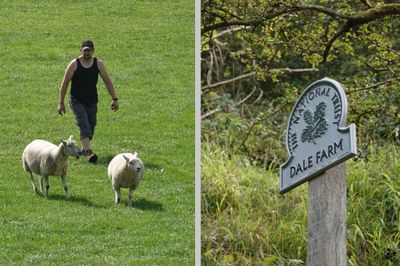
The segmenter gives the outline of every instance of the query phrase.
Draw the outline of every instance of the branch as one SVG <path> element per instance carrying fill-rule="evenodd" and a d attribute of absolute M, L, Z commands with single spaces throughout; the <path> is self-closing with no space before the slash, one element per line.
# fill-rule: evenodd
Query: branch
<path fill-rule="evenodd" d="M 330 51 L 333 45 L 333 43 L 345 33 L 348 33 L 346 32 L 350 31 L 351 27 L 347 22 L 329 41 L 326 46 L 323 54 L 323 58 L 322 63 L 325 63 L 329 54 Z"/>
<path fill-rule="evenodd" d="M 231 28 L 220 32 L 211 38 L 214 39 L 215 39 L 227 34 L 232 34 L 230 33 L 236 32 L 247 28 L 249 27 L 243 26 L 239 26 L 237 27 Z"/>
<path fill-rule="evenodd" d="M 296 5 L 282 9 L 269 13 L 262 17 L 258 17 L 251 19 L 238 18 L 230 21 L 224 21 L 209 25 L 203 25 L 202 33 L 227 27 L 234 26 L 257 26 L 264 23 L 268 20 L 290 13 L 310 10 L 325 14 L 335 19 L 343 22 L 340 30 L 327 42 L 323 55 L 323 63 L 326 61 L 330 51 L 335 41 L 351 30 L 354 26 L 362 25 L 389 15 L 393 15 L 400 14 L 400 4 L 381 4 L 374 7 L 366 0 L 362 3 L 371 8 L 354 15 L 346 15 L 320 5 Z"/>
<path fill-rule="evenodd" d="M 367 10 L 358 14 L 349 17 L 345 17 L 347 21 L 341 28 L 330 40 L 327 44 L 323 56 L 323 63 L 325 62 L 329 54 L 331 48 L 334 42 L 344 34 L 350 31 L 353 27 L 371 22 L 371 21 L 379 19 L 385 16 L 390 15 L 400 14 L 400 4 L 383 4 Z"/>
<path fill-rule="evenodd" d="M 297 5 L 299 6 L 295 6 L 296 10 L 303 11 L 308 10 L 312 10 L 317 11 L 321 13 L 323 13 L 333 18 L 341 20 L 345 20 L 351 18 L 347 15 L 343 15 L 332 9 L 326 8 L 322 6 L 316 5 Z"/>
<path fill-rule="evenodd" d="M 346 21 L 352 27 L 370 22 L 370 21 L 378 19 L 388 15 L 400 14 L 400 4 L 381 4 L 355 15 L 345 15 L 338 12 L 332 9 L 327 8 L 323 6 L 315 5 L 296 5 L 279 10 L 269 13 L 262 17 L 251 19 L 237 18 L 236 20 L 226 21 L 221 22 L 210 25 L 205 25 L 202 30 L 202 32 L 206 32 L 214 30 L 231 26 L 256 26 L 268 20 L 278 17 L 282 15 L 291 13 L 297 11 L 305 11 L 310 10 L 319 12 L 327 15 L 333 18 L 340 20 Z"/>
<path fill-rule="evenodd" d="M 279 71 L 283 71 L 289 73 L 295 73 L 312 72 L 317 72 L 320 70 L 317 68 L 306 68 L 292 69 L 287 67 L 285 68 L 278 68 L 268 70 L 271 72 Z"/>
<path fill-rule="evenodd" d="M 251 20 L 235 20 L 223 22 L 221 22 L 206 26 L 203 27 L 201 31 L 203 35 L 206 32 L 223 28 L 226 28 L 232 26 L 251 26 L 256 25 L 265 20 L 261 19 L 253 19 Z"/>
<path fill-rule="evenodd" d="M 209 52 L 210 56 L 210 65 L 209 69 L 207 73 L 207 84 L 210 84 L 211 83 L 212 75 L 213 65 L 214 57 L 213 59 L 213 54 L 210 50 Z"/>
<path fill-rule="evenodd" d="M 361 2 L 369 8 L 372 8 L 373 7 L 369 2 L 368 0 L 360 0 Z"/>
<path fill-rule="evenodd" d="M 263 90 L 260 89 L 260 94 L 255 101 L 251 104 L 252 106 L 256 104 L 262 97 L 264 93 Z"/>
<path fill-rule="evenodd" d="M 257 88 L 255 87 L 247 96 L 240 101 L 236 103 L 230 107 L 228 108 L 228 112 L 239 105 L 243 103 L 247 100 L 253 95 Z M 219 107 L 205 114 L 201 117 L 202 120 L 208 117 L 217 112 L 221 111 L 221 108 Z"/>
<path fill-rule="evenodd" d="M 256 125 L 262 121 L 270 118 L 282 110 L 288 103 L 289 102 L 285 102 L 279 106 L 274 112 L 267 116 L 263 118 L 261 118 L 255 121 L 251 126 L 244 139 L 243 139 L 242 143 L 239 147 L 239 148 L 245 145 L 245 143 L 247 140 L 253 129 Z"/>
<path fill-rule="evenodd" d="M 241 19 L 238 15 L 234 14 L 227 9 L 222 7 L 223 6 L 219 6 L 215 8 L 218 9 L 220 11 L 224 12 L 228 14 L 232 17 L 240 20 Z"/>
<path fill-rule="evenodd" d="M 212 115 L 217 112 L 221 111 L 221 107 L 220 109 L 219 107 L 201 116 L 201 120 L 202 120 Z"/>
<path fill-rule="evenodd" d="M 233 105 L 230 109 L 231 109 L 243 103 L 253 95 L 257 88 L 255 86 L 252 91 L 244 98 L 240 101 Z"/>
<path fill-rule="evenodd" d="M 365 63 L 372 71 L 377 72 L 389 71 L 393 73 L 394 74 L 392 69 L 388 67 L 385 67 L 377 68 L 373 66 L 368 62 Z"/>
<path fill-rule="evenodd" d="M 289 12 L 290 9 L 283 9 L 275 12 L 270 13 L 263 17 L 252 19 L 246 20 L 242 19 L 238 19 L 230 21 L 226 21 L 217 23 L 210 25 L 206 25 L 202 28 L 201 32 L 203 33 L 222 28 L 225 28 L 231 26 L 256 26 L 266 21 L 285 14 Z"/>
<path fill-rule="evenodd" d="M 378 41 L 372 40 L 370 41 L 378 47 L 382 48 L 395 54 L 398 56 L 400 56 L 400 52 L 395 50 L 390 47 L 386 47 L 381 45 L 380 44 Z"/>
<path fill-rule="evenodd" d="M 253 76 L 257 74 L 255 71 L 249 73 L 241 75 L 231 79 L 204 86 L 201 88 L 202 92 L 207 92 L 212 89 L 218 87 L 240 80 Z M 276 68 L 268 70 L 270 72 L 274 72 L 281 71 L 289 73 L 293 73 L 312 72 L 316 72 L 320 70 L 317 68 L 304 68 L 294 69 L 287 67 L 285 68 Z"/>
<path fill-rule="evenodd" d="M 216 39 L 225 35 L 229 34 L 245 29 L 249 28 L 245 26 L 237 26 L 239 27 L 230 28 L 226 30 L 219 32 L 214 36 L 212 36 L 207 40 L 202 43 L 202 47 L 203 46 L 211 41 L 217 42 L 216 41 Z"/>
<path fill-rule="evenodd" d="M 371 21 L 376 20 L 385 16 L 389 15 L 393 15 L 400 14 L 400 4 L 383 4 L 367 10 L 356 15 L 349 17 L 348 22 L 351 26 L 352 27 L 370 22 Z"/>
<path fill-rule="evenodd" d="M 396 77 L 398 78 L 394 78 L 383 81 L 366 87 L 360 89 L 356 89 L 348 92 L 347 94 L 355 93 L 357 92 L 373 89 L 385 84 L 390 83 L 396 80 L 400 80 L 400 77 Z"/>
<path fill-rule="evenodd" d="M 275 12 L 268 13 L 262 17 L 252 19 L 236 18 L 236 20 L 226 21 L 221 22 L 210 25 L 205 25 L 202 30 L 202 33 L 214 30 L 231 26 L 256 26 L 261 24 L 268 20 L 278 17 L 282 15 L 291 13 L 295 11 L 314 10 L 325 14 L 337 19 L 349 19 L 350 17 L 339 13 L 331 9 L 316 5 L 294 5 L 296 6 L 289 7 L 282 9 L 274 11 Z"/>
<path fill-rule="evenodd" d="M 231 83 L 235 82 L 236 81 L 250 77 L 256 75 L 256 72 L 249 72 L 251 73 L 244 74 L 228 80 L 223 81 L 208 85 L 204 86 L 201 88 L 203 92 L 206 92 L 211 89 L 217 87 Z"/>

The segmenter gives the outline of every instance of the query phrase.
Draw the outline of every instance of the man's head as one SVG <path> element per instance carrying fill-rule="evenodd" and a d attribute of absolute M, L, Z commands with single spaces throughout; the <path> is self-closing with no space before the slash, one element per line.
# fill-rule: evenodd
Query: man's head
<path fill-rule="evenodd" d="M 86 40 L 82 42 L 80 50 L 81 50 L 81 53 L 84 58 L 84 59 L 89 60 L 92 56 L 94 49 L 94 45 L 92 41 L 90 40 Z"/>

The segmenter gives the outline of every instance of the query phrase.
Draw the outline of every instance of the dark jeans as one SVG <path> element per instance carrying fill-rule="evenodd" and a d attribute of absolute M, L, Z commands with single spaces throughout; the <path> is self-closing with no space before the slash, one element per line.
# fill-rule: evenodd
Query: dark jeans
<path fill-rule="evenodd" d="M 77 126 L 79 127 L 80 135 L 80 139 L 87 138 L 92 139 L 93 137 L 95 128 L 97 121 L 96 117 L 97 113 L 97 104 L 92 104 L 90 105 L 84 104 L 76 100 L 72 99 L 70 101 L 71 110 L 72 109 L 75 116 Z"/>

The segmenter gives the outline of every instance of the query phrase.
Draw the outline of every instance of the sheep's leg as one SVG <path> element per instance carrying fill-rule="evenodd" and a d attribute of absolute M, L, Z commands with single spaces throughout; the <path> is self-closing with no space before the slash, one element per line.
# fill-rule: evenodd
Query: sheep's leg
<path fill-rule="evenodd" d="M 43 193 L 43 185 L 44 177 L 42 176 L 40 176 L 40 192 Z"/>
<path fill-rule="evenodd" d="M 30 181 L 33 187 L 33 189 L 34 193 L 38 193 L 38 190 L 34 181 L 34 180 L 32 172 L 28 172 L 30 176 Z"/>
<path fill-rule="evenodd" d="M 47 176 L 42 176 L 41 183 L 41 187 L 44 179 L 44 181 L 46 186 L 45 196 L 48 197 L 49 187 L 50 187 L 49 184 L 49 177 Z"/>
<path fill-rule="evenodd" d="M 129 188 L 128 197 L 128 206 L 132 206 L 132 196 L 134 189 L 135 188 L 131 187 Z"/>
<path fill-rule="evenodd" d="M 120 188 L 115 188 L 115 203 L 118 204 L 120 203 L 121 196 L 120 192 Z"/>
<path fill-rule="evenodd" d="M 65 193 L 66 193 L 66 198 L 69 199 L 70 197 L 70 193 L 69 195 L 68 188 L 66 178 L 66 176 L 64 175 L 62 175 L 61 178 Z"/>

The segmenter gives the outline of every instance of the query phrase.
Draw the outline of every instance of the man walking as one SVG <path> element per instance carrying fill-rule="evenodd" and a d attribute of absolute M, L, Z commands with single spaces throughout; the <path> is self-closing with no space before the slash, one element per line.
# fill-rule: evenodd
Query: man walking
<path fill-rule="evenodd" d="M 75 117 L 77 126 L 79 127 L 80 134 L 80 138 L 82 145 L 82 152 L 89 162 L 95 163 L 99 157 L 91 150 L 90 142 L 93 137 L 96 123 L 98 96 L 97 89 L 98 73 L 102 77 L 109 94 L 112 98 L 111 105 L 111 109 L 115 111 L 118 110 L 118 101 L 114 87 L 102 61 L 93 57 L 94 45 L 91 40 L 85 40 L 81 45 L 80 51 L 81 53 L 79 57 L 71 61 L 67 67 L 61 84 L 59 96 L 58 113 L 62 116 L 65 112 L 65 107 L 64 100 L 69 82 L 72 80 L 70 95 L 70 105 Z"/>

